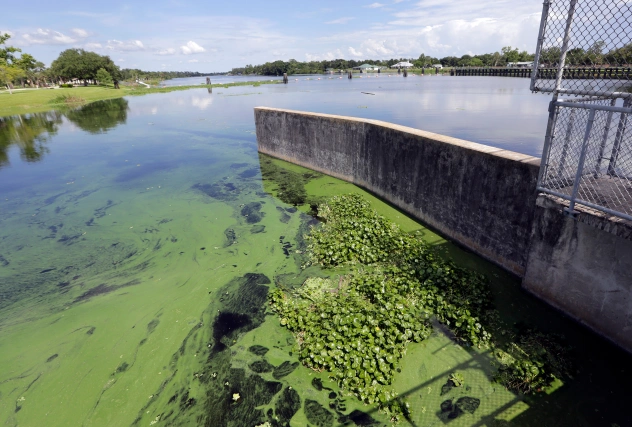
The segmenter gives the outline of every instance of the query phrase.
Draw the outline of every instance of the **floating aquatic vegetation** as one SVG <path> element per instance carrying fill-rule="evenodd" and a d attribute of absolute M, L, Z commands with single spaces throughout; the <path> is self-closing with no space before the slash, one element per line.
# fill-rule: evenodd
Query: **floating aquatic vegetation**
<path fill-rule="evenodd" d="M 451 383 L 456 387 L 462 387 L 465 381 L 463 375 L 457 372 L 454 373 L 450 374 L 449 381 L 453 382 Z"/>
<path fill-rule="evenodd" d="M 291 289 L 277 289 L 270 293 L 271 309 L 279 315 L 280 323 L 296 335 L 298 355 L 303 364 L 317 371 L 329 371 L 332 379 L 366 403 L 375 403 L 395 417 L 399 415 L 410 416 L 409 406 L 390 389 L 400 359 L 405 354 L 408 343 L 422 341 L 430 335 L 432 329 L 430 321 L 433 317 L 449 328 L 458 342 L 479 347 L 493 346 L 490 333 L 482 326 L 491 305 L 490 291 L 484 277 L 457 267 L 439 258 L 415 235 L 402 232 L 397 226 L 371 209 L 369 204 L 358 195 L 334 196 L 317 211 L 325 222 L 322 226 L 313 228 L 306 238 L 311 263 L 332 267 L 347 265 L 363 266 L 358 270 L 334 280 L 321 278 L 308 278 L 301 287 Z M 457 372 L 452 374 L 442 390 L 442 395 L 464 384 L 464 377 Z M 507 375 L 520 367 L 514 356 L 501 372 Z M 460 404 L 455 412 L 464 412 Z M 323 385 L 312 383 L 317 389 Z"/>

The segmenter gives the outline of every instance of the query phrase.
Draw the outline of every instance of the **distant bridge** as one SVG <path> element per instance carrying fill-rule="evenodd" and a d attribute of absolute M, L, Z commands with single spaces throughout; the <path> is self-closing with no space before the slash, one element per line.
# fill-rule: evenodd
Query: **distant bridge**
<path fill-rule="evenodd" d="M 564 79 L 601 79 L 624 80 L 632 81 L 632 67 L 606 67 L 602 68 L 592 67 L 580 67 L 574 68 L 568 67 L 564 69 Z M 450 72 L 450 76 L 495 76 L 531 78 L 532 68 L 519 68 L 465 67 L 463 68 L 453 68 Z M 558 68 L 539 68 L 537 79 L 556 79 Z"/>

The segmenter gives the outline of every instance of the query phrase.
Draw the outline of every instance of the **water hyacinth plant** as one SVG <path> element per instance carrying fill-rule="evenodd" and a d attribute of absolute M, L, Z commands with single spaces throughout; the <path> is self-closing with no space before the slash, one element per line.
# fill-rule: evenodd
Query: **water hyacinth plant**
<path fill-rule="evenodd" d="M 338 267 L 357 267 L 353 272 L 339 276 L 337 280 L 315 278 L 306 280 L 303 286 L 293 290 L 278 288 L 269 294 L 270 307 L 279 317 L 281 323 L 296 335 L 298 357 L 305 366 L 318 371 L 328 371 L 339 386 L 369 404 L 376 403 L 396 419 L 401 415 L 409 416 L 408 406 L 390 387 L 399 363 L 409 343 L 424 341 L 432 331 L 431 320 L 435 319 L 450 329 L 459 343 L 466 346 L 487 347 L 493 345 L 490 334 L 483 325 L 491 310 L 491 295 L 488 284 L 482 275 L 463 269 L 438 257 L 416 234 L 403 233 L 396 224 L 381 216 L 361 196 L 352 194 L 333 197 L 317 209 L 323 224 L 313 228 L 305 238 L 311 263 L 331 268 L 334 273 Z M 462 384 L 462 378 L 459 374 L 453 378 Z"/>

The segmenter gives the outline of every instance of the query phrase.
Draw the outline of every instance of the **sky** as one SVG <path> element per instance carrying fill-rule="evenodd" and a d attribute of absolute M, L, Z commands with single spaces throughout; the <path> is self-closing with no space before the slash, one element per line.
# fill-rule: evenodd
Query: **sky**
<path fill-rule="evenodd" d="M 115 0 L 105 2 L 32 0 L 28 2 L 4 2 L 0 16 L 0 33 L 9 33 L 11 37 L 7 44 L 18 47 L 48 65 L 66 48 L 81 48 L 109 56 L 122 68 L 138 68 L 145 70 L 220 72 L 241 66 L 279 60 L 367 59 L 416 58 L 421 54 L 438 57 L 497 52 L 504 46 L 511 46 L 534 53 L 543 0 L 366 0 L 321 0 L 310 2 L 240 0 L 236 1 L 164 0 L 128 2 Z"/>

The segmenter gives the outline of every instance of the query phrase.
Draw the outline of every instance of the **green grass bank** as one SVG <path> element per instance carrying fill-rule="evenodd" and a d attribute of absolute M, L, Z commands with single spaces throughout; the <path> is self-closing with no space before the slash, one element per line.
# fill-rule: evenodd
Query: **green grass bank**
<path fill-rule="evenodd" d="M 7 90 L 0 92 L 0 117 L 22 114 L 42 112 L 60 108 L 60 107 L 82 105 L 95 101 L 156 93 L 163 93 L 200 88 L 226 88 L 238 86 L 252 86 L 256 87 L 263 84 L 277 84 L 279 81 L 249 81 L 236 83 L 205 85 L 196 85 L 165 87 L 123 86 L 119 89 L 115 89 L 111 86 L 96 86 L 64 88 L 16 89 L 11 95 Z"/>

